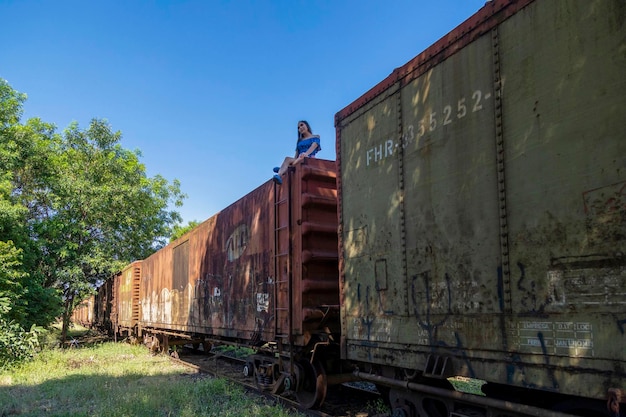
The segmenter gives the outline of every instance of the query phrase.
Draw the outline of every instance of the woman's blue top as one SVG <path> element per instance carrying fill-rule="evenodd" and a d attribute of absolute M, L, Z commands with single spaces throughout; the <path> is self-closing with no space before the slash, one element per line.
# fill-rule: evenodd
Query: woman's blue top
<path fill-rule="evenodd" d="M 316 135 L 306 139 L 298 140 L 296 150 L 299 155 L 307 151 L 313 143 L 317 143 L 318 146 L 315 149 L 309 156 L 313 156 L 321 150 L 320 137 Z"/>

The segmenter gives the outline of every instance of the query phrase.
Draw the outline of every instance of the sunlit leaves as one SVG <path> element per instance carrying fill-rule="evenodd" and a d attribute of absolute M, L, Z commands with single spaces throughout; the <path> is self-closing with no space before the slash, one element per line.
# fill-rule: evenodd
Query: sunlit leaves
<path fill-rule="evenodd" d="M 167 241 L 173 227 L 180 222 L 180 215 L 168 207 L 179 207 L 184 197 L 178 181 L 169 182 L 161 176 L 147 177 L 145 166 L 140 161 L 141 152 L 124 149 L 121 145 L 121 132 L 113 130 L 106 120 L 93 119 L 86 129 L 74 122 L 59 134 L 55 126 L 35 118 L 21 125 L 22 106 L 27 96 L 13 90 L 6 81 L 0 79 L 0 242 L 10 242 L 17 252 L 6 252 L 12 256 L 19 254 L 19 263 L 6 263 L 14 279 L 0 274 L 0 291 L 11 282 L 21 284 L 22 292 L 13 291 L 11 297 L 28 305 L 23 324 L 41 324 L 54 318 L 27 302 L 35 295 L 49 304 L 48 311 L 57 314 L 61 293 L 65 306 L 66 319 L 74 305 L 93 289 L 95 285 L 133 260 L 145 258 Z"/>

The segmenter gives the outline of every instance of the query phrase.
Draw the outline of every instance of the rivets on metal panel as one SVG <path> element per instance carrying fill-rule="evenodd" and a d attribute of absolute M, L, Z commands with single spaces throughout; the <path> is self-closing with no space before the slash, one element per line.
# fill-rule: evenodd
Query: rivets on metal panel
<path fill-rule="evenodd" d="M 497 183 L 499 199 L 500 247 L 500 255 L 502 267 L 502 273 L 504 277 L 509 277 L 510 273 L 508 241 L 508 229 L 506 199 L 505 164 L 504 139 L 502 117 L 503 113 L 501 96 L 502 88 L 500 73 L 499 46 L 499 37 L 497 25 L 492 31 L 493 70 L 494 102 L 495 136 L 497 175 Z M 509 312 L 511 311 L 510 285 L 510 280 L 504 280 L 505 306 L 505 310 Z"/>

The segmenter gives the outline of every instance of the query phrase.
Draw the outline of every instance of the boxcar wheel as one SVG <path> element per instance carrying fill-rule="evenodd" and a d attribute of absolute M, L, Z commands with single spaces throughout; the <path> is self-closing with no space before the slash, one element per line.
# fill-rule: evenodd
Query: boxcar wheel
<path fill-rule="evenodd" d="M 310 409 L 319 407 L 323 402 L 326 396 L 327 390 L 327 380 L 325 371 L 321 364 L 317 361 L 311 363 L 307 360 L 303 360 L 297 364 L 300 369 L 300 376 L 297 387 L 296 396 L 299 403 L 305 408 Z"/>
<path fill-rule="evenodd" d="M 246 377 L 253 377 L 255 376 L 254 363 L 250 361 L 247 361 L 243 369 L 243 375 Z"/>

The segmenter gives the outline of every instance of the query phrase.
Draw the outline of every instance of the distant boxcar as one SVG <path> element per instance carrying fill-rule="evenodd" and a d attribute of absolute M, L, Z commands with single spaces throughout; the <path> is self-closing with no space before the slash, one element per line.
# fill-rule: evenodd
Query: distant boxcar
<path fill-rule="evenodd" d="M 135 261 L 127 266 L 111 280 L 114 294 L 111 301 L 111 315 L 114 326 L 115 334 L 126 335 L 138 334 L 140 313 L 140 289 L 142 261 Z"/>
<path fill-rule="evenodd" d="M 114 296 L 113 291 L 114 279 L 109 279 L 102 283 L 97 289 L 94 297 L 93 316 L 93 325 L 103 331 L 110 333 L 113 329 L 113 324 L 111 319 L 112 305 Z"/>
<path fill-rule="evenodd" d="M 94 302 L 95 296 L 90 296 L 82 301 L 79 305 L 75 307 L 72 313 L 71 320 L 72 323 L 81 325 L 81 326 L 89 328 L 93 326 L 94 322 Z"/>
<path fill-rule="evenodd" d="M 376 382 L 388 383 L 399 407 L 427 416 L 425 396 L 398 388 L 398 375 L 409 381 L 431 381 L 458 374 L 488 381 L 483 390 L 491 396 L 542 405 L 543 392 L 606 400 L 610 388 L 623 388 L 626 375 L 626 102 L 626 3 L 622 0 L 582 1 L 498 1 L 489 2 L 475 15 L 392 74 L 336 115 L 339 196 L 342 317 L 342 358 L 366 364 Z M 564 396 L 562 410 L 574 410 L 579 404 Z M 454 411 L 454 402 L 441 401 L 439 410 Z"/>

